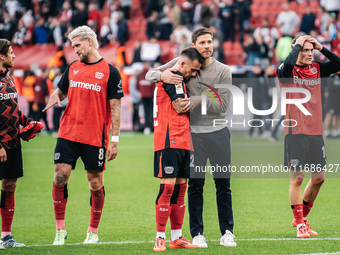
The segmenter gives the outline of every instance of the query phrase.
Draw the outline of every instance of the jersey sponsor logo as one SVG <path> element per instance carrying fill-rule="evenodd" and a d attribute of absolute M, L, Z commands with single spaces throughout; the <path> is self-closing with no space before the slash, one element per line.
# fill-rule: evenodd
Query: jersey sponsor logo
<path fill-rule="evenodd" d="M 56 152 L 58 153 L 55 153 L 54 158 L 54 160 L 59 160 L 61 155 L 60 152 Z"/>
<path fill-rule="evenodd" d="M 176 94 L 183 94 L 184 92 L 182 84 L 181 83 L 176 85 L 175 84 L 176 90 Z"/>
<path fill-rule="evenodd" d="M 13 93 L 0 93 L 0 100 L 6 100 L 10 99 L 17 98 L 17 93 L 15 92 Z"/>
<path fill-rule="evenodd" d="M 293 168 L 294 167 L 298 166 L 299 162 L 299 160 L 297 159 L 290 159 L 290 164 Z"/>
<path fill-rule="evenodd" d="M 306 79 L 300 78 L 296 76 L 293 76 L 293 82 L 300 85 L 306 85 L 310 86 L 319 85 L 321 84 L 321 80 L 320 78 L 314 79 Z"/>
<path fill-rule="evenodd" d="M 100 79 L 102 79 L 104 77 L 104 73 L 98 72 L 95 73 L 95 78 Z"/>
<path fill-rule="evenodd" d="M 316 74 L 318 71 L 316 67 L 314 67 L 309 70 L 313 73 L 311 74 Z"/>
<path fill-rule="evenodd" d="M 165 166 L 164 168 L 164 172 L 167 174 L 173 174 L 174 170 L 174 167 L 172 166 Z"/>
<path fill-rule="evenodd" d="M 97 83 L 93 84 L 83 82 L 75 81 L 71 80 L 70 83 L 70 87 L 74 87 L 81 88 L 85 89 L 92 90 L 99 92 L 101 91 L 101 86 L 97 85 Z"/>
<path fill-rule="evenodd" d="M 79 71 L 80 70 L 73 70 L 73 75 L 77 75 Z"/>

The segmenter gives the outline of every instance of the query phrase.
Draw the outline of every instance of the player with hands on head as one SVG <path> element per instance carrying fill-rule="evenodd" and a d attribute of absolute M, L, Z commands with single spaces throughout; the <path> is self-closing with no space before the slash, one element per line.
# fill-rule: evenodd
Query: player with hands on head
<path fill-rule="evenodd" d="M 285 165 L 291 169 L 291 178 L 289 191 L 289 195 L 294 218 L 292 223 L 297 229 L 297 238 L 308 238 L 312 235 L 317 235 L 307 220 L 307 216 L 312 208 L 321 187 L 325 180 L 326 159 L 325 148 L 323 138 L 323 131 L 321 89 L 322 78 L 327 77 L 340 70 L 340 58 L 321 45 L 316 39 L 308 35 L 294 37 L 292 44 L 292 50 L 286 59 L 277 69 L 277 74 L 281 87 L 300 88 L 306 89 L 310 92 L 311 98 L 303 106 L 311 115 L 306 115 L 294 104 L 287 104 L 285 119 L 295 120 L 296 126 L 293 122 L 289 127 L 285 126 L 285 152 L 284 157 Z M 318 50 L 330 61 L 324 63 L 313 61 L 313 50 Z M 311 177 L 302 194 L 301 188 L 305 171 L 311 171 Z M 304 93 L 294 93 L 290 92 L 285 96 L 291 100 L 305 98 Z"/>
<path fill-rule="evenodd" d="M 199 248 L 199 246 L 191 244 L 187 239 L 182 236 L 182 228 L 185 211 L 185 201 L 184 201 L 187 185 L 187 179 L 190 175 L 190 159 L 191 141 L 189 115 L 184 109 L 184 107 L 190 105 L 190 101 L 187 97 L 187 92 L 185 84 L 183 81 L 175 85 L 171 83 L 160 82 L 156 85 L 154 95 L 154 176 L 160 179 L 160 189 L 155 204 L 157 232 L 154 251 L 165 251 L 165 232 L 166 224 L 169 218 L 171 223 L 171 237 L 170 248 Z M 181 53 L 177 61 L 172 70 L 177 74 L 187 79 L 195 76 L 204 60 L 195 48 L 186 48 Z"/>
<path fill-rule="evenodd" d="M 26 116 L 19 110 L 18 103 L 18 96 L 14 81 L 9 73 L 9 69 L 14 67 L 14 62 L 15 56 L 10 42 L 5 39 L 0 39 L 0 122 L 0 165 L 1 195 L 0 210 L 1 218 L 1 232 L 0 249 L 4 249 L 7 247 L 23 247 L 25 245 L 14 240 L 11 234 L 11 229 L 15 208 L 15 192 L 17 183 L 17 179 L 23 176 L 23 166 L 21 146 L 20 136 L 27 141 L 35 137 L 36 133 L 43 129 L 43 124 L 34 121 Z M 20 125 L 24 127 L 20 133 Z M 24 135 L 26 132 L 27 136 Z"/>
<path fill-rule="evenodd" d="M 44 112 L 56 104 L 61 106 L 60 102 L 68 96 L 68 102 L 60 124 L 54 156 L 54 180 L 52 193 L 56 223 L 56 233 L 53 245 L 63 245 L 67 236 L 65 225 L 65 214 L 68 197 L 67 185 L 71 172 L 75 167 L 77 159 L 81 157 L 86 171 L 91 193 L 90 201 L 91 211 L 90 223 L 84 244 L 99 243 L 98 228 L 102 213 L 105 193 L 104 188 L 103 172 L 106 166 L 105 160 L 113 160 L 117 157 L 121 116 L 121 99 L 123 95 L 121 80 L 118 70 L 106 60 L 101 57 L 98 51 L 98 43 L 96 34 L 87 26 L 80 26 L 72 31 L 68 37 L 79 59 L 75 61 L 68 66 L 44 110 Z M 112 136 L 110 140 L 110 124 L 112 128 Z"/>

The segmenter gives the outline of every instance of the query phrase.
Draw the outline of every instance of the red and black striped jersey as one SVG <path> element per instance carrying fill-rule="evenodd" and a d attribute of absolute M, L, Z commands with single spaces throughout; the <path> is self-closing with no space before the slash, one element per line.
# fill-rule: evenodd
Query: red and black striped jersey
<path fill-rule="evenodd" d="M 68 93 L 68 103 L 62 118 L 58 135 L 59 138 L 63 138 L 72 141 L 99 147 L 103 147 L 107 148 L 109 141 L 111 118 L 111 112 L 110 99 L 119 98 L 124 96 L 122 87 L 121 78 L 117 68 L 116 68 L 104 59 L 100 59 L 97 63 L 85 63 L 78 61 L 71 63 L 67 68 L 58 85 L 61 90 Z"/>
<path fill-rule="evenodd" d="M 20 138 L 20 125 L 25 126 L 29 124 L 32 120 L 28 118 L 19 110 L 17 97 L 18 97 L 17 91 L 12 77 L 8 74 L 8 70 L 5 72 L 1 72 L 0 75 L 0 138 L 0 145 L 6 149 L 15 149 L 21 147 Z"/>
<path fill-rule="evenodd" d="M 154 97 L 154 109 L 153 113 L 154 123 L 154 152 L 168 148 L 174 148 L 178 149 L 191 150 L 191 140 L 190 127 L 189 114 L 186 113 L 182 114 L 177 113 L 173 106 L 172 101 L 178 98 L 182 98 L 187 97 L 186 87 L 183 81 L 181 84 L 174 85 L 160 82 L 155 86 Z"/>

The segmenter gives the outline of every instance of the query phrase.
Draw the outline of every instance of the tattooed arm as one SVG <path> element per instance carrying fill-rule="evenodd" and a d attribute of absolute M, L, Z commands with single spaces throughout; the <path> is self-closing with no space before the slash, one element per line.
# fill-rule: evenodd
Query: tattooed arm
<path fill-rule="evenodd" d="M 121 115 L 121 100 L 120 98 L 110 99 L 111 112 L 112 132 L 112 136 L 119 136 L 120 129 Z M 113 142 L 111 141 L 108 147 L 107 153 L 107 157 L 108 161 L 115 159 L 117 155 L 118 151 L 118 142 Z"/>
<path fill-rule="evenodd" d="M 185 106 L 187 106 L 186 109 L 188 108 L 188 103 L 190 106 L 190 99 L 188 98 L 177 98 L 172 101 L 172 103 L 174 108 L 178 114 L 182 114 L 187 112 L 189 110 L 184 110 Z"/>

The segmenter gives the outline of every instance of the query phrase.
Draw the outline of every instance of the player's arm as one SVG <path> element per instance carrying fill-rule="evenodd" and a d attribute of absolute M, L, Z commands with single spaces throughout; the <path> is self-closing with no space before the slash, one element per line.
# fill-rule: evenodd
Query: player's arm
<path fill-rule="evenodd" d="M 183 114 L 187 112 L 187 110 L 185 110 L 185 106 L 189 103 L 190 105 L 190 99 L 186 98 L 185 97 L 183 85 L 182 83 L 175 85 L 171 84 L 163 83 L 163 88 L 170 98 L 172 102 L 172 104 L 175 110 L 178 114 Z"/>
<path fill-rule="evenodd" d="M 323 63 L 319 63 L 320 69 L 320 73 L 321 77 L 328 77 L 332 74 L 337 72 L 340 71 L 340 57 L 328 50 L 327 48 L 323 47 L 320 52 L 326 57 L 329 59 L 329 62 Z"/>
<path fill-rule="evenodd" d="M 293 48 L 292 50 L 285 60 L 277 69 L 277 75 L 279 79 L 282 83 L 284 83 L 288 82 L 286 78 L 290 78 L 295 65 L 298 58 L 299 52 L 301 51 L 302 47 L 300 44 L 296 44 Z"/>
<path fill-rule="evenodd" d="M 302 36 L 298 37 L 298 38 L 293 46 L 292 50 L 285 60 L 277 69 L 277 76 L 281 83 L 285 83 L 290 82 L 290 80 L 286 78 L 291 78 L 292 72 L 297 61 L 300 52 L 305 41 L 310 39 L 311 37 L 307 35 L 306 36 Z"/>
<path fill-rule="evenodd" d="M 121 117 L 121 99 L 119 98 L 115 98 L 110 100 L 111 113 L 112 133 L 112 138 L 107 151 L 107 157 L 108 161 L 115 159 L 117 155 L 118 151 L 119 133 L 120 129 Z"/>
<path fill-rule="evenodd" d="M 163 65 L 156 68 L 153 68 L 148 71 L 145 77 L 146 80 L 156 83 L 162 81 L 165 83 L 172 84 L 177 84 L 183 81 L 183 77 L 174 73 L 177 70 L 172 68 L 175 64 L 177 62 L 178 58 L 176 58 Z"/>
<path fill-rule="evenodd" d="M 57 88 L 53 93 L 49 99 L 49 100 L 46 106 L 43 110 L 43 112 L 44 112 L 55 105 L 56 104 L 60 107 L 62 107 L 60 102 L 66 98 L 67 96 L 67 92 L 63 92 L 60 88 Z"/>
<path fill-rule="evenodd" d="M 108 97 L 110 101 L 111 116 L 112 134 L 111 141 L 108 147 L 107 152 L 107 160 L 109 161 L 115 159 L 118 153 L 118 147 L 119 137 L 121 118 L 121 99 L 124 95 L 122 87 L 121 78 L 118 69 L 111 65 L 109 65 L 110 71 L 107 90 L 108 92 Z"/>
<path fill-rule="evenodd" d="M 62 107 L 60 102 L 64 100 L 67 97 L 69 85 L 69 78 L 68 74 L 69 72 L 69 68 L 74 62 L 67 67 L 58 84 L 56 89 L 51 96 L 46 106 L 43 110 L 43 112 L 47 111 L 50 108 L 56 104 L 60 107 Z"/>
<path fill-rule="evenodd" d="M 1 143 L 0 141 L 0 162 L 6 162 L 7 160 L 7 154 L 5 149 Z"/>
<path fill-rule="evenodd" d="M 24 115 L 20 110 L 18 110 L 19 120 L 20 125 L 25 126 L 29 125 L 30 122 L 33 121 L 33 120 Z"/>
<path fill-rule="evenodd" d="M 178 114 L 183 114 L 187 112 L 189 110 L 185 110 L 189 107 L 185 107 L 191 104 L 190 103 L 190 98 L 181 98 L 177 97 L 179 98 L 174 99 L 172 102 L 174 108 Z M 172 86 L 174 86 L 173 84 Z M 190 107 L 189 108 L 190 110 Z"/>

